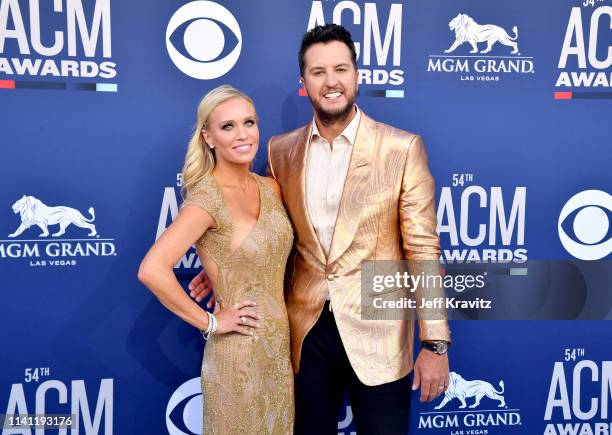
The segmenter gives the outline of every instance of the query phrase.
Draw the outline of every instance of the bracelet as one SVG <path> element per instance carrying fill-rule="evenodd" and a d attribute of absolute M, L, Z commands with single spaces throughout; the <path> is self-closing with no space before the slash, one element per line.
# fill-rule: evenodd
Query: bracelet
<path fill-rule="evenodd" d="M 208 324 L 206 329 L 204 330 L 200 330 L 204 339 L 208 340 L 212 334 L 214 334 L 217 329 L 217 321 L 215 316 L 211 313 L 207 311 L 206 312 L 206 313 L 208 317 Z"/>
<path fill-rule="evenodd" d="M 213 325 L 210 331 L 209 335 L 215 333 L 217 329 L 217 325 L 218 325 L 216 317 L 211 313 L 209 313 L 210 317 L 212 320 Z"/>
<path fill-rule="evenodd" d="M 205 311 L 206 314 L 208 319 L 208 324 L 206 329 L 204 330 L 200 330 L 204 339 L 207 340 L 210 334 L 210 330 L 212 329 L 212 321 L 209 312 Z"/>

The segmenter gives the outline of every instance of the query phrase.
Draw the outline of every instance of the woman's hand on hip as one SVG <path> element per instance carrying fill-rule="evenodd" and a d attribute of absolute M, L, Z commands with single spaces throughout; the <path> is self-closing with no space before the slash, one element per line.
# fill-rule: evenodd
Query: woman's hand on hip
<path fill-rule="evenodd" d="M 254 329 L 261 327 L 259 323 L 262 317 L 254 310 L 256 303 L 247 299 L 236 304 L 232 308 L 219 309 L 218 304 L 214 313 L 217 320 L 217 327 L 216 334 L 224 334 L 232 332 L 236 332 L 241 334 L 250 336 L 254 334 Z"/>

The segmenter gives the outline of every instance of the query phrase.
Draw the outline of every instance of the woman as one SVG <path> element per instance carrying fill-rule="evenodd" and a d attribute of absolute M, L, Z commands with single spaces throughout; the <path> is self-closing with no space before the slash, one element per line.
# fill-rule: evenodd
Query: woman
<path fill-rule="evenodd" d="M 259 134 L 256 113 L 252 99 L 240 91 L 226 85 L 210 91 L 199 104 L 197 127 L 188 147 L 183 173 L 183 187 L 186 197 L 179 215 L 148 252 L 140 267 L 138 277 L 158 298 L 162 304 L 184 320 L 201 330 L 208 341 L 205 349 L 201 375 L 204 400 L 204 434 L 288 434 L 293 432 L 294 405 L 293 400 L 293 377 L 290 360 L 289 327 L 283 295 L 283 280 L 286 262 L 293 240 L 292 229 L 280 198 L 280 189 L 275 180 L 258 176 L 249 170 L 258 148 Z M 194 242 L 204 267 L 215 289 L 217 304 L 214 314 L 207 313 L 184 292 L 173 273 L 173 267 Z"/>

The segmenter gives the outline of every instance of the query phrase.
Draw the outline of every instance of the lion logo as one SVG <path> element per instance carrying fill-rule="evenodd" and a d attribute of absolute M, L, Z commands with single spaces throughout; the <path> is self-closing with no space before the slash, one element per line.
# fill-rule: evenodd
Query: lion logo
<path fill-rule="evenodd" d="M 434 408 L 437 410 L 444 407 L 452 399 L 457 398 L 461 403 L 460 410 L 467 407 L 466 398 L 475 397 L 475 402 L 468 408 L 476 408 L 480 403 L 481 399 L 485 396 L 500 402 L 498 407 L 506 407 L 504 398 L 502 395 L 504 392 L 504 382 L 500 380 L 499 385 L 501 390 L 497 392 L 489 382 L 478 380 L 466 380 L 461 376 L 454 372 L 449 372 L 449 385 L 445 392 L 444 398 L 440 404 Z"/>
<path fill-rule="evenodd" d="M 92 237 L 97 235 L 96 229 L 92 222 L 95 220 L 95 215 L 94 208 L 90 207 L 88 211 L 92 218 L 88 219 L 76 209 L 70 207 L 60 206 L 51 207 L 46 205 L 41 201 L 34 197 L 25 195 L 15 202 L 12 207 L 14 214 L 20 213 L 21 223 L 17 230 L 8 236 L 12 238 L 20 235 L 27 229 L 34 225 L 38 226 L 43 231 L 38 237 L 45 237 L 49 236 L 48 225 L 59 225 L 59 230 L 51 235 L 55 238 L 65 234 L 67 228 L 71 223 L 82 228 L 86 228 L 90 230 L 88 236 Z"/>
<path fill-rule="evenodd" d="M 478 53 L 478 43 L 487 41 L 487 47 L 481 53 L 489 53 L 496 42 L 513 48 L 512 54 L 520 54 L 518 48 L 516 41 L 518 37 L 518 31 L 517 26 L 513 26 L 514 37 L 511 37 L 502 27 L 494 25 L 481 25 L 475 22 L 472 18 L 465 14 L 459 14 L 449 22 L 450 30 L 455 31 L 455 40 L 449 49 L 445 50 L 445 53 L 450 53 L 465 42 L 468 42 L 472 47 L 471 53 Z"/>

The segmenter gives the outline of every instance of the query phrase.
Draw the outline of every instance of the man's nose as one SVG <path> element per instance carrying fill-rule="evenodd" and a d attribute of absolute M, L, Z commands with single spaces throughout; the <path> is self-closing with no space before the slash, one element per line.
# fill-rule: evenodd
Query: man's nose
<path fill-rule="evenodd" d="M 335 87 L 338 83 L 338 79 L 336 74 L 335 71 L 331 71 L 326 73 L 325 78 L 325 85 L 328 87 Z"/>

